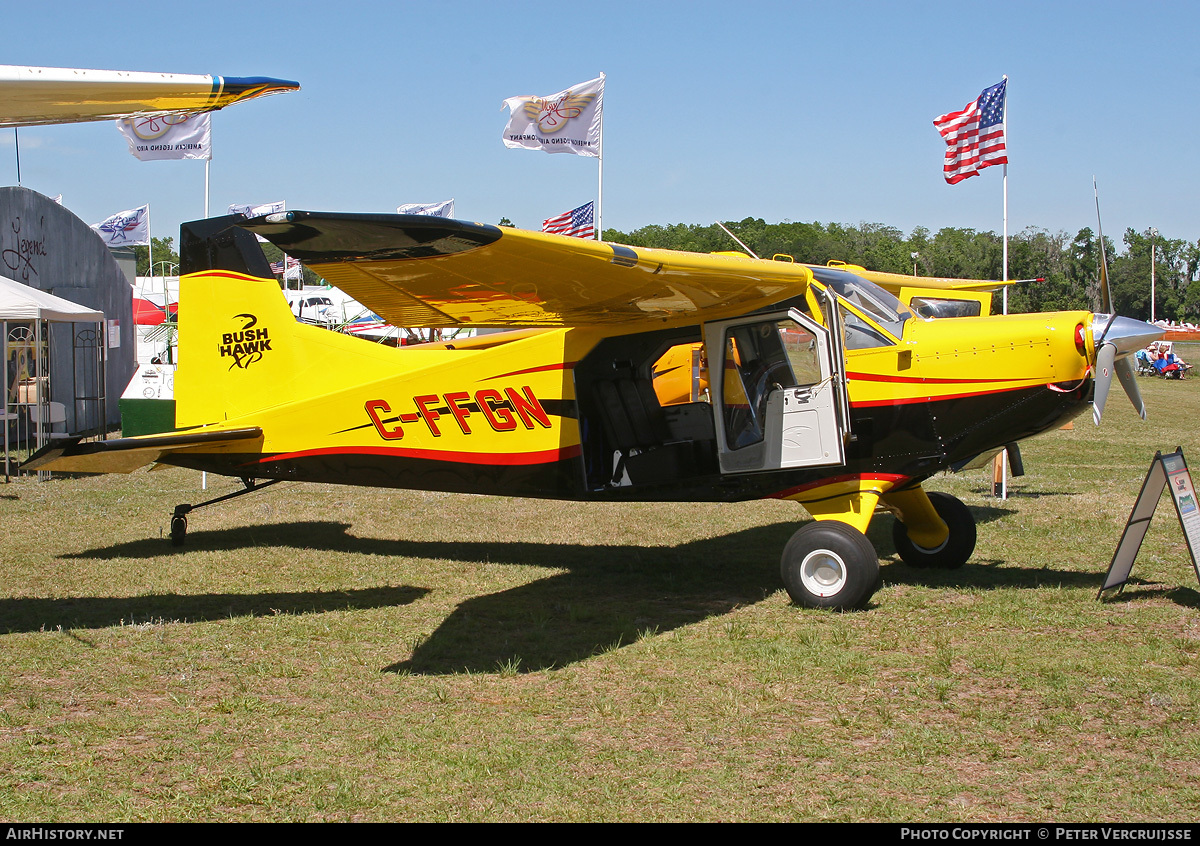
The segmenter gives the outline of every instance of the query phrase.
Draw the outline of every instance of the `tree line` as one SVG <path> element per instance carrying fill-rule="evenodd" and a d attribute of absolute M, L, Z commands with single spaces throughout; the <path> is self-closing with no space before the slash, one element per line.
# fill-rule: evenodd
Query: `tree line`
<path fill-rule="evenodd" d="M 925 276 L 998 280 L 1002 278 L 1003 246 L 1000 234 L 961 228 L 944 228 L 935 233 L 921 226 L 906 237 L 899 229 L 881 224 L 866 223 L 855 225 L 790 222 L 770 224 L 757 217 L 724 224 L 755 253 L 764 258 L 783 253 L 808 264 L 824 264 L 834 259 L 880 271 L 917 275 Z M 1092 229 L 1083 227 L 1074 235 L 1031 227 L 1009 237 L 1009 279 L 1022 280 L 1009 287 L 1009 312 L 1030 312 L 1100 308 L 1099 291 L 1100 245 Z M 1116 313 L 1146 320 L 1150 318 L 1151 244 L 1155 252 L 1155 318 L 1200 323 L 1200 242 L 1152 236 L 1150 228 L 1140 233 L 1130 228 L 1124 234 L 1121 252 L 1107 235 L 1104 240 L 1111 289 Z M 605 228 L 602 240 L 632 245 L 699 252 L 739 249 L 718 225 L 650 225 L 628 232 Z"/>

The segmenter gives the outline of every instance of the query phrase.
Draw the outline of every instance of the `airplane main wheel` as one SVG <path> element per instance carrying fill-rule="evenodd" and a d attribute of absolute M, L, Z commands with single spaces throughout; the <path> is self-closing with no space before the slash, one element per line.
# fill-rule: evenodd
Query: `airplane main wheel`
<path fill-rule="evenodd" d="M 848 609 L 864 606 L 877 587 L 879 579 L 879 561 L 873 546 L 863 533 L 846 524 L 830 520 L 815 522 L 804 526 L 796 532 L 785 547 L 782 557 L 781 573 L 784 584 L 793 602 L 806 607 Z"/>
<path fill-rule="evenodd" d="M 958 569 L 970 558 L 974 550 L 977 536 L 974 518 L 969 509 L 960 499 L 941 492 L 931 492 L 928 496 L 936 511 L 949 528 L 949 535 L 941 545 L 933 549 L 927 549 L 916 544 L 910 540 L 904 523 L 896 519 L 893 525 L 893 539 L 897 553 L 906 564 L 919 568 Z"/>

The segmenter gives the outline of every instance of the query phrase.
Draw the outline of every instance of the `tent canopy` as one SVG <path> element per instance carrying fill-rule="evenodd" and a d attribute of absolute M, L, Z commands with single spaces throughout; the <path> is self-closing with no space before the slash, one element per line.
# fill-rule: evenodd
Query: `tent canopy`
<path fill-rule="evenodd" d="M 0 320 L 17 321 L 46 320 L 64 322 L 102 322 L 105 318 L 104 313 L 77 304 L 70 301 L 31 287 L 4 276 L 0 276 Z"/>

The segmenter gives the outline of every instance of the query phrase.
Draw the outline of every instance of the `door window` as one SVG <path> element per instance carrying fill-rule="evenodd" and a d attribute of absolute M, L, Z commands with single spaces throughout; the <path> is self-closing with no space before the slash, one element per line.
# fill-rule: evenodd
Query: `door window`
<path fill-rule="evenodd" d="M 763 441 L 766 406 L 772 391 L 815 384 L 821 381 L 821 370 L 818 346 L 815 336 L 790 318 L 731 327 L 727 330 L 725 340 L 725 372 L 723 396 L 724 428 L 729 449 L 740 449 Z"/>

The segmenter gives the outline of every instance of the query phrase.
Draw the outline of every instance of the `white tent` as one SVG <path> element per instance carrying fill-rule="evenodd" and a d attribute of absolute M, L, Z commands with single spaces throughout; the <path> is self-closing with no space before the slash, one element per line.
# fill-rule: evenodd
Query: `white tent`
<path fill-rule="evenodd" d="M 22 321 L 45 320 L 64 322 L 102 322 L 105 318 L 104 313 L 77 304 L 70 301 L 26 285 L 4 276 L 0 276 L 0 321 Z"/>
<path fill-rule="evenodd" d="M 40 352 L 43 348 L 43 321 L 104 324 L 105 316 L 103 312 L 88 308 L 0 275 L 0 336 L 3 346 L 2 366 L 4 399 L 0 416 L 0 424 L 3 428 L 4 474 L 7 481 L 9 473 L 9 423 L 14 420 L 21 421 L 21 416 L 15 409 L 24 406 L 29 406 L 28 420 L 50 421 L 50 406 L 46 365 Z M 23 396 L 19 390 L 22 386 L 15 381 L 9 385 L 9 322 L 33 323 L 33 378 L 24 381 L 33 383 Z M 38 447 L 44 445 L 46 427 L 38 425 Z"/>

